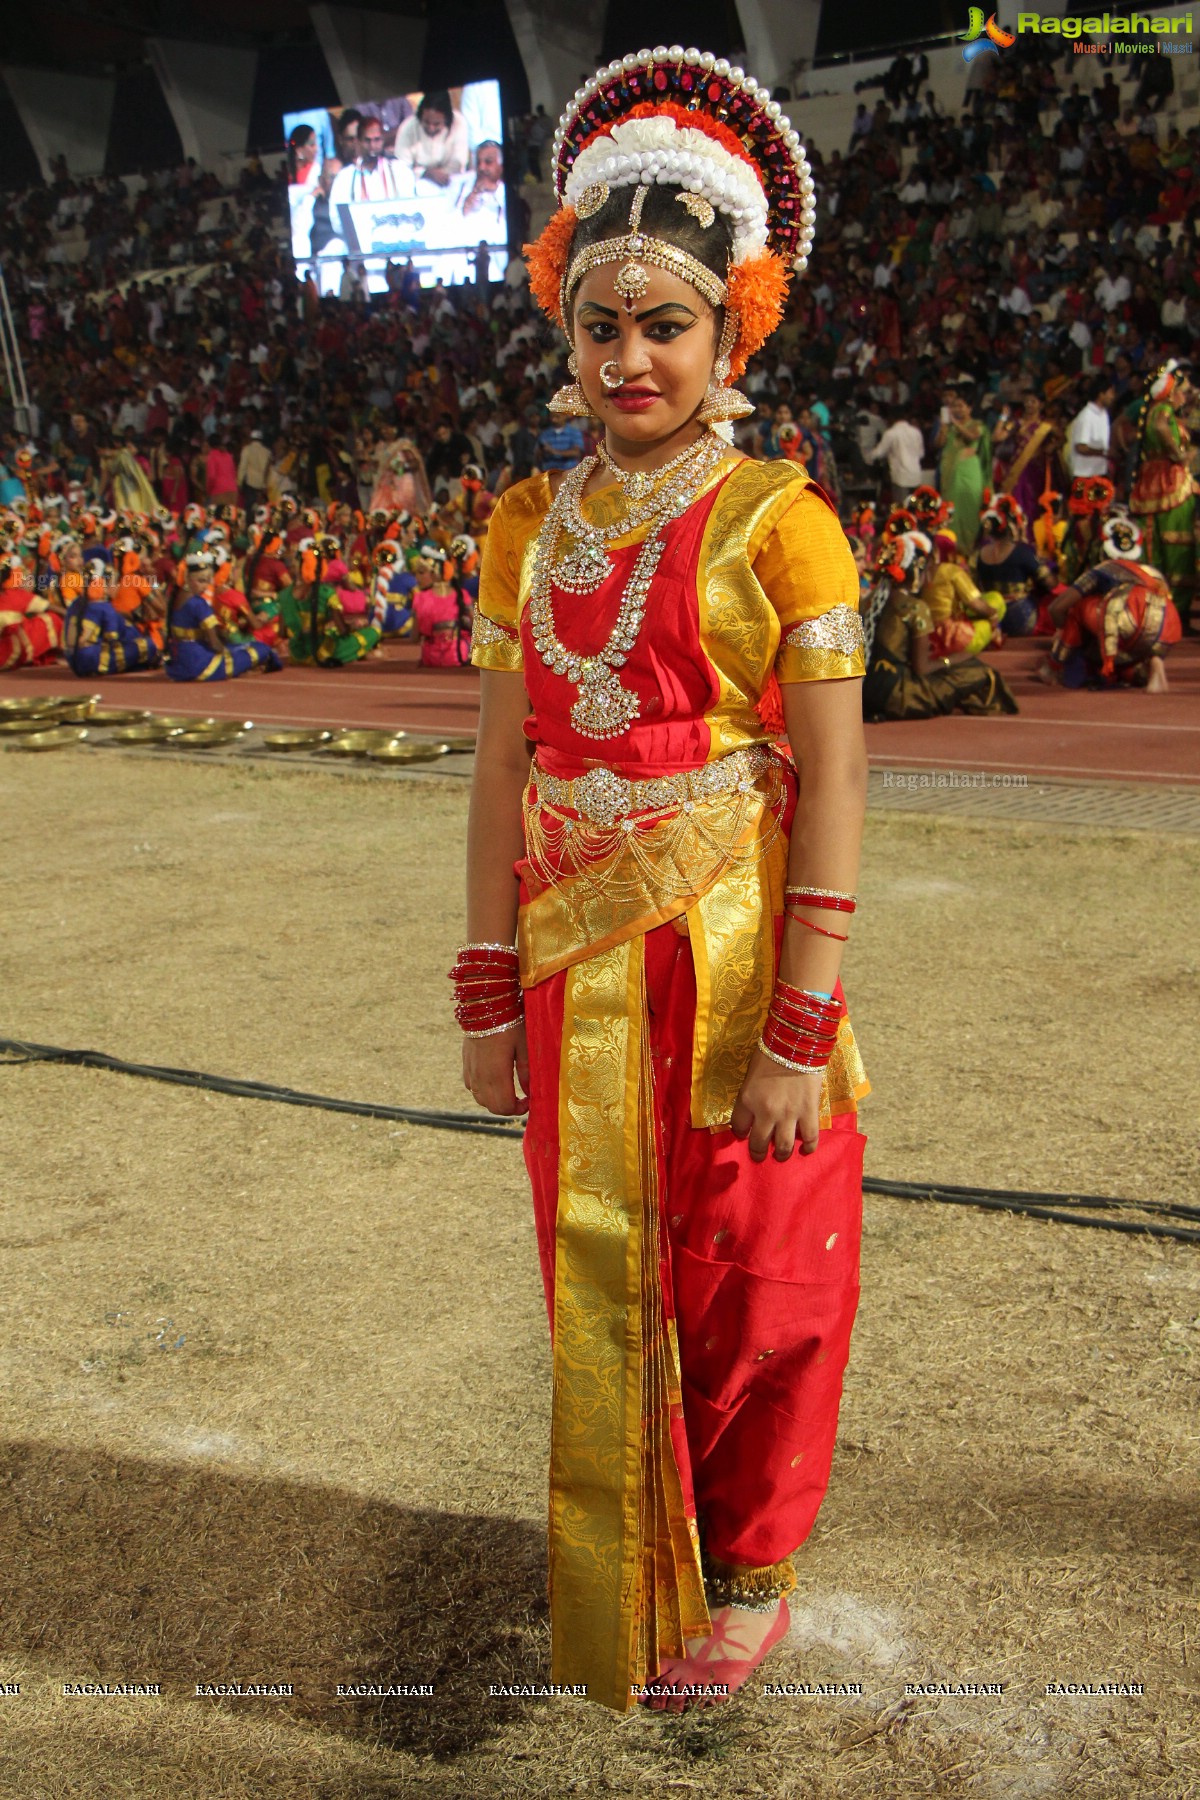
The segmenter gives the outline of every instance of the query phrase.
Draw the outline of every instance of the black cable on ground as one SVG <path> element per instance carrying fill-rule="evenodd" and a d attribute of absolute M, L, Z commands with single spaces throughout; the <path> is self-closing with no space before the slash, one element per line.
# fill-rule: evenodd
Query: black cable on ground
<path fill-rule="evenodd" d="M 472 1114 L 353 1101 L 255 1081 L 229 1078 L 210 1073 L 132 1062 L 95 1051 L 61 1048 L 0 1037 L 0 1066 L 50 1063 L 99 1069 L 242 1098 L 263 1100 L 519 1141 L 524 1133 L 521 1124 Z M 864 1192 L 884 1196 L 999 1210 L 1069 1224 L 1200 1243 L 1200 1230 L 1147 1222 L 1096 1217 L 1069 1208 L 1130 1209 L 1168 1217 L 1200 1220 L 1200 1208 L 1172 1202 L 1145 1202 L 1118 1197 L 987 1189 L 940 1184 L 924 1184 L 868 1177 L 863 1182 Z"/>

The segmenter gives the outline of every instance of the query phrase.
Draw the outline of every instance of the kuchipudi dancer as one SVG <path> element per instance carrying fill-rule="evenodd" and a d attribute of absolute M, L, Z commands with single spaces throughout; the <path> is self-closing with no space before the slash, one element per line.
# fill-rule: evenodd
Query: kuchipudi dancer
<path fill-rule="evenodd" d="M 530 254 L 533 294 L 569 340 L 572 383 L 554 398 L 557 411 L 602 421 L 600 449 L 556 482 L 544 471 L 508 488 L 492 515 L 481 572 L 473 658 L 483 672 L 481 726 L 469 833 L 468 938 L 454 970 L 467 1087 L 491 1113 L 530 1112 L 525 1144 L 553 1342 L 549 1547 L 553 1677 L 622 1712 L 642 1698 L 670 1708 L 735 1692 L 787 1628 L 794 1553 L 809 1534 L 827 1486 L 858 1285 L 862 1146 L 855 1108 L 867 1085 L 837 977 L 854 904 L 867 775 L 861 714 L 863 644 L 855 564 L 832 506 L 796 463 L 758 463 L 733 452 L 728 422 L 753 408 L 730 384 L 779 322 L 791 269 L 806 267 L 814 217 L 813 182 L 797 135 L 761 86 L 692 49 L 632 57 L 600 71 L 562 116 L 552 160 L 560 206 Z M 778 753 L 762 718 L 781 691 L 792 755 Z"/>

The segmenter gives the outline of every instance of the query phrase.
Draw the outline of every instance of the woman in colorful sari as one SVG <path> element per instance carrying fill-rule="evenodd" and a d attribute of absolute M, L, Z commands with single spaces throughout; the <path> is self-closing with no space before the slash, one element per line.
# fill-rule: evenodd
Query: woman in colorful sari
<path fill-rule="evenodd" d="M 984 490 L 990 479 L 992 457 L 990 436 L 986 424 L 972 416 L 970 407 L 962 392 L 954 390 L 948 393 L 935 446 L 941 451 L 938 483 L 941 493 L 951 504 L 950 526 L 962 551 L 969 555 L 974 548 L 979 530 L 979 517 Z"/>
<path fill-rule="evenodd" d="M 397 436 L 395 426 L 389 422 L 383 425 L 381 442 L 376 452 L 376 479 L 366 510 L 390 513 L 404 511 L 423 513 L 429 510 L 432 502 L 423 456 L 410 438 Z"/>
<path fill-rule="evenodd" d="M 1037 671 L 1037 677 L 1048 685 L 1080 687 L 1090 680 L 1109 686 L 1139 686 L 1157 694 L 1168 690 L 1164 658 L 1183 633 L 1180 618 L 1163 575 L 1142 560 L 1143 532 L 1128 518 L 1118 513 L 1104 521 L 1101 544 L 1103 560 L 1083 573 L 1051 602 L 1051 613 L 1057 630 L 1048 656 Z"/>
<path fill-rule="evenodd" d="M 1020 417 L 1011 419 L 1006 408 L 994 434 L 996 486 L 1001 493 L 1014 497 L 1021 509 L 1029 542 L 1033 542 L 1032 522 L 1038 518 L 1043 506 L 1043 493 L 1048 489 L 1059 493 L 1063 490 L 1062 465 L 1058 454 L 1059 432 L 1053 421 L 1043 418 L 1041 397 L 1030 389 L 1022 395 Z"/>
<path fill-rule="evenodd" d="M 868 667 L 863 690 L 864 716 L 869 720 L 928 718 L 957 711 L 970 714 L 1017 713 L 1017 705 L 1001 675 L 967 647 L 933 654 L 935 625 L 922 590 L 933 547 L 929 537 L 916 530 L 882 542 L 877 560 L 878 580 L 863 610 Z"/>
<path fill-rule="evenodd" d="M 742 458 L 725 433 L 751 407 L 730 385 L 779 321 L 791 266 L 806 266 L 813 214 L 811 177 L 797 137 L 738 72 L 706 78 L 695 51 L 672 63 L 605 70 L 568 109 L 552 158 L 562 203 L 529 255 L 533 295 L 568 337 L 573 383 L 554 397 L 557 412 L 601 421 L 601 448 L 555 482 L 546 471 L 510 486 L 492 517 L 481 573 L 473 660 L 485 672 L 468 849 L 468 937 L 454 971 L 467 1088 L 494 1114 L 530 1113 L 525 1145 L 553 1343 L 549 1548 L 552 1677 L 621 1712 L 640 1699 L 671 1708 L 733 1694 L 787 1629 L 794 1553 L 810 1531 L 827 1484 L 858 1283 L 862 1147 L 855 1106 L 867 1088 L 837 977 L 854 901 L 865 791 L 856 570 L 834 511 L 798 466 Z M 761 712 L 780 706 L 794 755 L 777 753 Z"/>
<path fill-rule="evenodd" d="M 1149 381 L 1138 421 L 1136 470 L 1130 496 L 1130 510 L 1142 526 L 1149 560 L 1166 577 L 1185 632 L 1191 630 L 1191 614 L 1196 586 L 1196 481 L 1192 471 L 1191 434 L 1181 414 L 1195 396 L 1189 380 L 1173 359 L 1161 367 Z"/>
<path fill-rule="evenodd" d="M 134 623 L 131 617 L 118 611 L 110 598 L 114 577 L 109 565 L 99 559 L 92 559 L 79 573 L 79 589 L 66 614 L 63 645 L 68 664 L 74 674 L 86 678 L 119 674 L 139 669 L 159 667 L 163 654 L 149 633 Z M 62 579 L 66 587 L 67 577 L 77 572 L 65 565 Z"/>
<path fill-rule="evenodd" d="M 56 662 L 62 641 L 63 621 L 44 592 L 38 592 L 32 567 L 14 551 L 4 559 L 2 585 L 0 589 L 0 673 L 21 666 L 38 666 Z"/>
<path fill-rule="evenodd" d="M 255 642 L 231 645 L 222 631 L 211 603 L 210 592 L 215 573 L 215 558 L 209 550 L 191 552 L 186 559 L 186 573 L 183 596 L 168 603 L 166 673 L 176 681 L 214 681 L 232 679 L 257 669 L 272 672 L 283 667 L 279 654 L 270 646 Z"/>

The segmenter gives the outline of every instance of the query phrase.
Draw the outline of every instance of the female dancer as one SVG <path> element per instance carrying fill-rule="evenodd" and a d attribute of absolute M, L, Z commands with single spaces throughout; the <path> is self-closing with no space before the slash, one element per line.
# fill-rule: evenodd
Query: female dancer
<path fill-rule="evenodd" d="M 868 1090 L 837 980 L 857 871 L 867 772 L 861 718 L 862 637 L 855 566 L 834 512 L 797 464 L 760 464 L 735 454 L 721 429 L 750 407 L 729 385 L 779 321 L 790 266 L 806 267 L 814 213 L 811 176 L 797 136 L 761 87 L 710 55 L 674 48 L 610 64 L 564 113 L 552 159 L 561 205 L 529 256 L 535 297 L 568 337 L 575 382 L 554 398 L 558 409 L 602 421 L 602 446 L 554 484 L 545 472 L 512 485 L 492 516 L 481 574 L 473 659 L 485 674 L 468 852 L 468 943 L 454 970 L 467 1088 L 492 1113 L 530 1113 L 525 1143 L 554 1348 L 549 1537 L 553 1677 L 622 1712 L 642 1695 L 670 1708 L 736 1690 L 787 1628 L 793 1553 L 809 1534 L 827 1483 L 858 1282 L 862 1148 L 855 1101 Z M 793 757 L 776 753 L 758 706 L 779 701 L 779 682 Z"/>
<path fill-rule="evenodd" d="M 139 628 L 130 617 L 117 610 L 110 597 L 114 577 L 108 565 L 98 558 L 88 561 L 84 568 L 77 546 L 62 553 L 62 593 L 72 595 L 65 619 L 63 642 L 64 654 L 74 675 L 88 678 L 160 666 L 162 654 L 149 632 Z"/>
<path fill-rule="evenodd" d="M 976 583 L 987 601 L 999 610 L 1002 629 L 1006 635 L 1019 636 L 1034 634 L 1045 621 L 1043 617 L 1044 597 L 1053 585 L 1048 567 L 1025 538 L 1025 513 L 1011 496 L 1001 495 L 981 513 L 979 524 L 980 537 L 975 564 Z"/>
<path fill-rule="evenodd" d="M 1196 397 L 1186 373 L 1172 359 L 1162 366 L 1148 382 L 1137 425 L 1136 471 L 1130 495 L 1130 510 L 1142 527 L 1149 559 L 1166 577 L 1185 632 L 1189 631 L 1197 577 L 1197 553 L 1195 540 L 1197 483 L 1191 469 L 1191 433 L 1182 415 Z"/>
<path fill-rule="evenodd" d="M 1181 621 L 1163 574 L 1143 561 L 1142 530 L 1124 514 L 1113 514 L 1102 523 L 1102 560 L 1057 594 L 1049 607 L 1057 630 L 1049 654 L 1035 673 L 1046 685 L 1080 686 L 1091 678 L 1109 686 L 1132 685 L 1158 694 L 1169 689 L 1163 660 L 1182 635 Z"/>
<path fill-rule="evenodd" d="M 271 672 L 283 668 L 281 658 L 271 646 L 255 641 L 231 646 L 222 632 L 210 598 L 217 563 L 212 551 L 201 550 L 188 553 L 183 597 L 168 600 L 166 624 L 166 674 L 178 681 L 208 681 L 232 679 L 258 668 Z"/>
<path fill-rule="evenodd" d="M 921 531 L 908 531 L 882 541 L 877 559 L 878 581 L 864 605 L 865 632 L 868 669 L 863 691 L 864 714 L 870 720 L 926 718 L 959 710 L 965 713 L 1016 713 L 1018 708 L 1002 676 L 967 647 L 952 649 L 944 643 L 936 653 L 935 623 L 922 591 L 933 547 L 928 537 Z"/>

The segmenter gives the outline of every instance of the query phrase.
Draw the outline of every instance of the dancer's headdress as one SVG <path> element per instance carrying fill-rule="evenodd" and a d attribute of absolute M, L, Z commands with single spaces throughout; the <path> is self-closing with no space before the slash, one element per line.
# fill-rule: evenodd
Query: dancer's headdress
<path fill-rule="evenodd" d="M 804 270 L 811 249 L 815 212 L 813 180 L 801 141 L 779 106 L 753 77 L 706 52 L 673 44 L 611 61 L 578 90 L 558 121 L 551 166 L 560 208 L 527 253 L 533 295 L 548 316 L 571 336 L 568 302 L 575 285 L 591 267 L 614 261 L 622 263 L 614 284 L 629 311 L 647 287 L 649 263 L 678 275 L 727 315 L 718 356 L 722 382 L 740 374 L 780 321 L 791 269 Z M 728 222 L 732 247 L 724 278 L 678 245 L 638 229 L 647 191 L 654 184 L 680 188 L 678 200 L 706 231 L 720 212 Z M 577 225 L 600 211 L 615 190 L 632 189 L 626 232 L 573 248 Z"/>
<path fill-rule="evenodd" d="M 1002 494 L 995 497 L 980 514 L 980 525 L 987 531 L 997 536 L 1004 532 L 1010 532 L 1019 537 L 1024 530 L 1026 521 L 1024 511 L 1012 495 Z"/>
<path fill-rule="evenodd" d="M 930 534 L 935 533 L 950 516 L 953 509 L 949 501 L 945 500 L 936 487 L 923 483 L 909 494 L 906 504 L 909 511 L 914 515 L 921 530 Z"/>
<path fill-rule="evenodd" d="M 1113 500 L 1115 493 L 1114 483 L 1105 476 L 1086 475 L 1073 478 L 1067 509 L 1074 515 L 1082 516 L 1092 513 L 1102 513 L 1107 511 Z"/>
<path fill-rule="evenodd" d="M 898 585 L 926 563 L 933 552 L 931 540 L 923 531 L 910 529 L 883 539 L 876 555 L 876 573 Z"/>
<path fill-rule="evenodd" d="M 1117 558 L 1127 561 L 1141 560 L 1143 552 L 1143 532 L 1130 516 L 1123 513 L 1112 513 L 1103 522 L 1102 548 L 1105 558 Z"/>
<path fill-rule="evenodd" d="M 1154 402 L 1170 398 L 1182 382 L 1188 378 L 1189 369 L 1186 364 L 1174 358 L 1170 358 L 1158 368 L 1149 379 L 1147 386 L 1147 397 Z"/>

